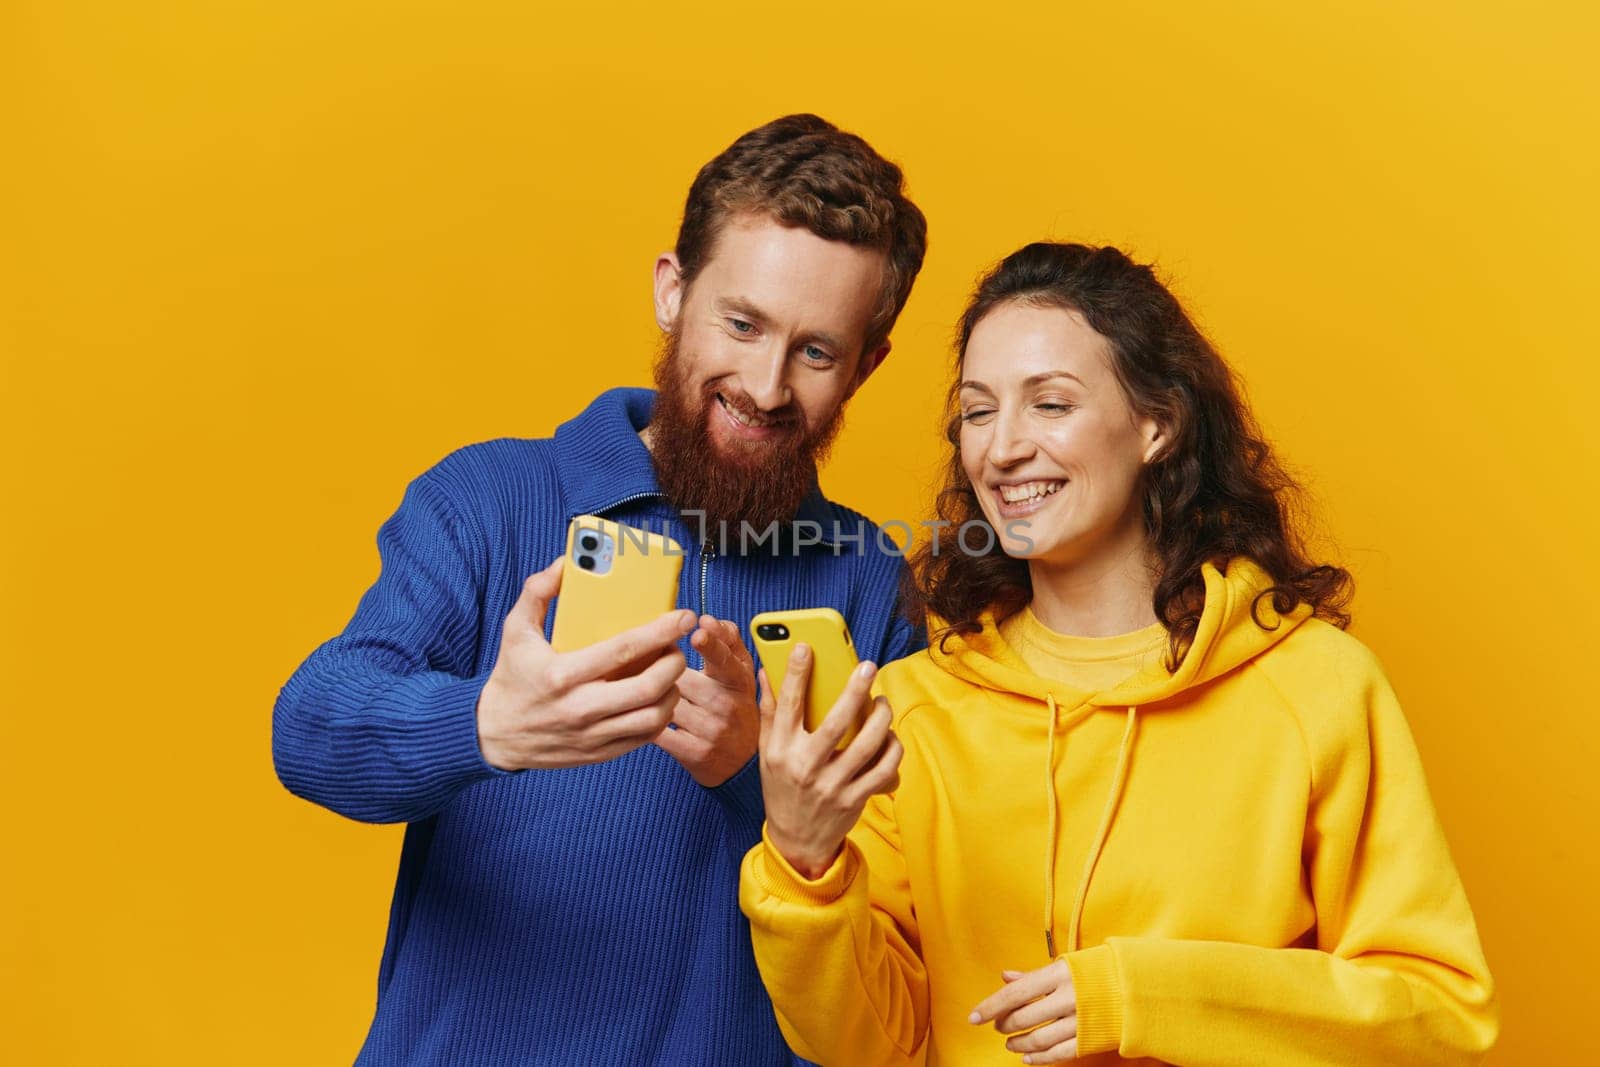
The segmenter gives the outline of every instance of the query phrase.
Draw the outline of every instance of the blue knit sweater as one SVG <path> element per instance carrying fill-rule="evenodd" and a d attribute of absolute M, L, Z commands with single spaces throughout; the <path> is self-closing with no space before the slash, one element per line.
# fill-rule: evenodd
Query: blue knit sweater
<path fill-rule="evenodd" d="M 705 788 L 653 744 L 601 765 L 504 773 L 483 761 L 476 735 L 476 702 L 495 660 L 503 621 L 526 578 L 562 553 L 568 519 L 585 512 L 669 532 L 686 550 L 677 604 L 745 625 L 758 611 L 831 605 L 845 614 L 860 653 L 884 663 L 920 648 L 922 636 L 894 613 L 901 560 L 877 547 L 876 528 L 813 491 L 796 517 L 816 522 L 824 539 L 794 555 L 765 545 L 741 555 L 707 551 L 661 494 L 637 431 L 648 422 L 653 393 L 622 388 L 604 393 L 548 440 L 503 439 L 462 448 L 410 483 L 399 509 L 378 531 L 382 572 L 343 632 L 314 651 L 283 687 L 273 713 L 273 754 L 279 778 L 293 793 L 357 820 L 407 823 L 378 983 L 377 1009 L 358 1063 L 792 1065 L 761 983 L 737 899 L 738 861 L 759 840 L 763 809 L 755 760 L 718 788 Z M 845 533 L 867 532 L 863 544 L 834 538 Z"/>

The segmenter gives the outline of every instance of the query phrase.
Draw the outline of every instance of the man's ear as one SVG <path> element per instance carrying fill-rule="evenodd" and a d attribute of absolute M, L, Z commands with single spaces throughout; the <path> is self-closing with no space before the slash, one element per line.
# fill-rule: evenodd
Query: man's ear
<path fill-rule="evenodd" d="M 674 328 L 680 312 L 683 293 L 681 270 L 677 256 L 672 252 L 664 252 L 657 257 L 654 266 L 654 304 L 656 321 L 662 331 L 669 332 Z"/>
<path fill-rule="evenodd" d="M 891 342 L 886 339 L 883 343 L 874 350 L 863 355 L 846 397 L 847 399 L 864 384 L 867 379 L 886 359 L 892 347 Z"/>

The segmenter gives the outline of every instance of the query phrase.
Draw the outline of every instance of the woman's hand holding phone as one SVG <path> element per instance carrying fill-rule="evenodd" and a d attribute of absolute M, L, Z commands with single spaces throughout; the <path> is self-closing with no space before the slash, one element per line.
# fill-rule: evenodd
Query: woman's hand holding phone
<path fill-rule="evenodd" d="M 476 707 L 480 747 L 487 762 L 503 770 L 570 767 L 609 760 L 650 742 L 668 725 L 679 702 L 678 681 L 686 662 L 675 642 L 695 628 L 697 618 L 688 610 L 670 611 L 649 622 L 589 646 L 557 653 L 544 638 L 544 621 L 551 601 L 560 590 L 564 556 L 528 579 L 505 621 L 498 657 Z"/>
<path fill-rule="evenodd" d="M 791 652 L 780 698 L 774 698 L 765 669 L 760 674 L 760 762 L 769 840 L 797 872 L 807 878 L 819 878 L 838 857 L 845 839 L 872 795 L 896 789 L 903 747 L 890 728 L 893 714 L 885 698 L 869 696 L 876 666 L 866 661 L 852 671 L 837 702 L 814 733 L 805 729 L 804 710 L 812 665 L 811 651 L 806 644 L 797 644 Z M 858 722 L 862 727 L 853 741 L 841 751 L 835 747 Z"/>

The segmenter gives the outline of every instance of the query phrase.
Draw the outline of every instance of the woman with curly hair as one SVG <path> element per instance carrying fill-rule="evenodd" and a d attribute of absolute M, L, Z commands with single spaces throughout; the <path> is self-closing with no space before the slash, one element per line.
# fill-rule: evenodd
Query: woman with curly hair
<path fill-rule="evenodd" d="M 913 611 L 928 620 L 932 647 L 880 671 L 864 664 L 816 734 L 800 725 L 807 657 L 795 655 L 779 702 L 763 677 L 762 769 L 767 831 L 743 862 L 741 902 L 782 1028 L 797 1052 L 826 1065 L 1118 1062 L 1120 1057 L 1181 1064 L 1461 1063 L 1477 1059 L 1498 1034 L 1492 980 L 1401 709 L 1374 655 L 1346 632 L 1350 575 L 1309 557 L 1290 512 L 1294 487 L 1254 423 L 1227 367 L 1154 273 L 1114 249 L 1039 242 L 1011 254 L 983 280 L 963 318 L 947 436 L 953 451 L 938 511 L 948 525 L 913 558 Z M 835 751 L 848 725 L 865 718 L 858 738 Z"/>

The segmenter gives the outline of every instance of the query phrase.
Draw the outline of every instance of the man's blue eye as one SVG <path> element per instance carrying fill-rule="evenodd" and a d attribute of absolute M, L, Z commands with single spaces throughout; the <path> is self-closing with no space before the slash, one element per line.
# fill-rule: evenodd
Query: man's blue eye
<path fill-rule="evenodd" d="M 733 318 L 729 318 L 729 322 L 734 330 L 739 333 L 747 333 L 754 330 L 754 325 L 746 321 Z"/>
<path fill-rule="evenodd" d="M 807 345 L 804 350 L 805 355 L 810 359 L 814 361 L 821 361 L 830 358 L 826 352 L 814 345 Z"/>

